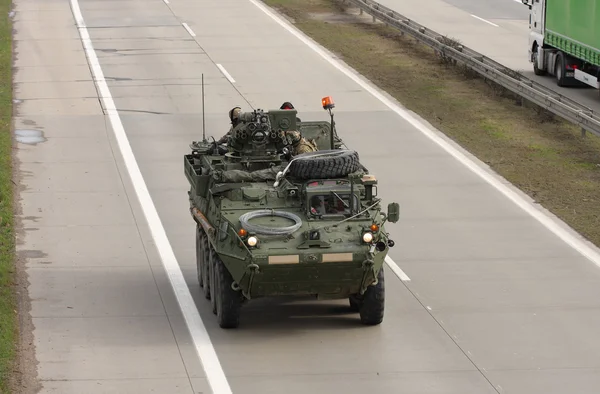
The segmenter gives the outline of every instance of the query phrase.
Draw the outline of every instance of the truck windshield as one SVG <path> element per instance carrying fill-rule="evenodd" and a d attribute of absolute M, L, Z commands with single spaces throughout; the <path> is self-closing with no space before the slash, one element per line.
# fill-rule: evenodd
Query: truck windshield
<path fill-rule="evenodd" d="M 330 193 L 314 195 L 310 198 L 310 204 L 309 208 L 310 214 L 314 216 L 331 215 L 351 215 L 350 203 L 351 197 L 350 193 L 328 192 Z M 353 201 L 353 212 L 356 213 L 359 207 L 358 200 L 355 194 L 352 199 Z"/>

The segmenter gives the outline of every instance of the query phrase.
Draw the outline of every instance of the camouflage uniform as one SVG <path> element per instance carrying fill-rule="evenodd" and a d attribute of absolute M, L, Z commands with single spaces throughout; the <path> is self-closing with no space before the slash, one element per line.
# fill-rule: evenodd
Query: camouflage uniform
<path fill-rule="evenodd" d="M 298 155 L 304 153 L 317 151 L 318 149 L 316 144 L 314 140 L 308 140 L 301 135 L 299 131 L 287 131 L 286 133 L 289 142 L 292 147 L 292 155 Z"/>

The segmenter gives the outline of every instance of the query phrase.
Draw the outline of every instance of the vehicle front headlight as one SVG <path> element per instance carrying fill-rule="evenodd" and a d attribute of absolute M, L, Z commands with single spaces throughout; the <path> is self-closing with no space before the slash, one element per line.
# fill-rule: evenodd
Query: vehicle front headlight
<path fill-rule="evenodd" d="M 252 247 L 256 245 L 258 241 L 256 237 L 254 236 L 252 236 L 247 239 L 247 244 Z"/>
<path fill-rule="evenodd" d="M 373 236 L 371 232 L 365 232 L 362 237 L 364 242 L 366 243 L 370 243 L 373 239 Z"/>

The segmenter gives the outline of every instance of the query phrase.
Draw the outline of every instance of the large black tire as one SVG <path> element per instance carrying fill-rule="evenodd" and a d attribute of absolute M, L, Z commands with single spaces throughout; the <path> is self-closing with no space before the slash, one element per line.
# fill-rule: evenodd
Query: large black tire
<path fill-rule="evenodd" d="M 210 247 L 206 233 L 203 230 L 200 237 L 201 243 L 201 266 L 202 278 L 203 286 L 202 286 L 204 297 L 210 301 L 210 292 L 211 282 L 209 274 L 210 254 Z"/>
<path fill-rule="evenodd" d="M 197 273 L 197 277 L 200 288 L 203 288 L 204 283 L 203 282 L 203 259 L 202 240 L 204 231 L 198 224 L 196 227 L 196 253 Z"/>
<path fill-rule="evenodd" d="M 232 289 L 233 278 L 221 260 L 215 254 L 214 274 L 214 279 L 216 312 L 218 324 L 222 328 L 237 328 L 239 325 L 242 303 L 242 297 L 241 292 Z"/>
<path fill-rule="evenodd" d="M 534 60 L 533 63 L 534 74 L 539 76 L 543 76 L 546 75 L 546 71 L 539 68 L 538 67 L 537 61 L 538 51 L 538 47 L 536 46 L 533 51 Z"/>
<path fill-rule="evenodd" d="M 289 174 L 298 179 L 322 179 L 340 177 L 346 176 L 360 168 L 359 154 L 355 151 L 351 150 L 333 149 L 335 150 L 325 150 L 305 153 L 295 156 L 295 158 L 300 158 L 291 163 L 289 170 Z M 335 153 L 335 155 L 321 156 L 316 156 L 325 153 Z"/>
<path fill-rule="evenodd" d="M 213 247 L 209 243 L 209 250 L 208 248 L 210 259 L 209 257 L 208 266 L 209 266 L 208 275 L 210 279 L 210 300 L 213 314 L 217 314 L 216 303 L 216 291 L 215 287 L 216 281 L 215 267 L 216 263 L 219 259 Z"/>
<path fill-rule="evenodd" d="M 566 69 L 565 65 L 566 61 L 565 56 L 561 53 L 560 53 L 556 56 L 555 71 L 555 75 L 558 87 L 562 87 L 566 86 L 566 79 L 565 75 Z"/>
<path fill-rule="evenodd" d="M 385 290 L 384 269 L 382 265 L 378 275 L 378 284 L 369 286 L 361 298 L 359 306 L 359 310 L 361 322 L 366 325 L 377 325 L 383 322 L 385 301 Z"/>

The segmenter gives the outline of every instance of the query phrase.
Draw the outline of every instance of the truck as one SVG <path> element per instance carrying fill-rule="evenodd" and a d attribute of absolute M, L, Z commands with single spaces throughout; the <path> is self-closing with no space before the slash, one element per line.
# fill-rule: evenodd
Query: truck
<path fill-rule="evenodd" d="M 300 120 L 296 109 L 254 110 L 246 112 L 237 107 L 229 111 L 230 129 L 221 140 L 206 140 L 203 120 L 203 140 L 190 143 L 191 152 L 184 155 L 184 173 L 190 185 L 188 193 L 191 216 L 195 223 L 197 279 L 203 295 L 210 303 L 220 327 L 224 329 L 239 327 L 242 306 L 251 300 L 265 297 L 306 296 L 320 300 L 347 299 L 352 312 L 359 313 L 363 325 L 377 325 L 383 321 L 385 297 L 384 274 L 384 261 L 394 242 L 386 231 L 385 223 L 399 221 L 399 203 L 389 203 L 386 213 L 382 212 L 381 198 L 377 196 L 377 179 L 361 163 L 357 152 L 347 148 L 337 134 L 331 109 L 335 106 L 330 96 L 322 99 L 323 108 L 329 110 L 331 121 Z M 298 153 L 301 141 L 315 148 L 311 151 Z"/>
<path fill-rule="evenodd" d="M 544 75 L 549 74 L 555 77 L 558 86 L 582 86 L 587 85 L 600 90 L 599 78 L 600 74 L 600 0 L 522 0 L 523 4 L 529 7 L 529 60 L 533 65 L 533 70 L 536 75 Z"/>

